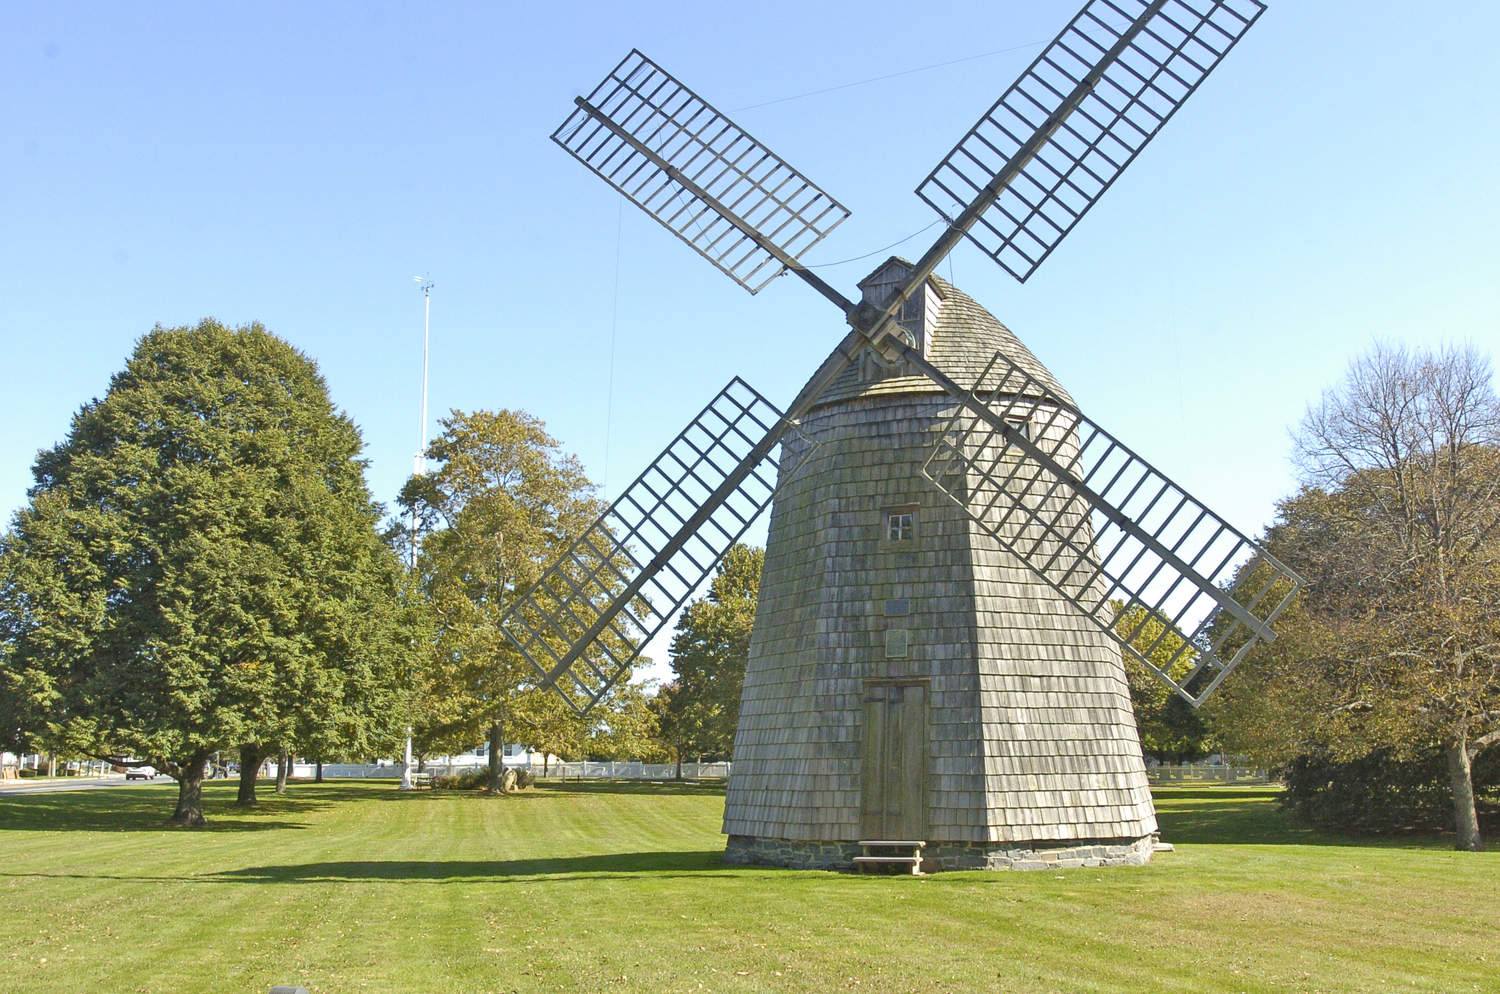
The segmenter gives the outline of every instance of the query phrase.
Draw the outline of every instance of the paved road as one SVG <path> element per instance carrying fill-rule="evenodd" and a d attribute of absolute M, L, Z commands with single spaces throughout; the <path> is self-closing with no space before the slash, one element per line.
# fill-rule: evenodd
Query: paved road
<path fill-rule="evenodd" d="M 147 780 L 126 781 L 123 775 L 117 775 L 98 778 L 73 778 L 46 780 L 36 782 L 27 780 L 11 781 L 0 781 L 0 797 L 25 794 L 93 790 L 117 787 L 148 785 L 154 783 L 172 782 L 169 777 L 159 776 L 155 781 Z"/>

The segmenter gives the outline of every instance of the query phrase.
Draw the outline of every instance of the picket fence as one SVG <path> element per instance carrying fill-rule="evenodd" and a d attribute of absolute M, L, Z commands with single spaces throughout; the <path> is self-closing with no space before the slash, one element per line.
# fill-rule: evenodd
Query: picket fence
<path fill-rule="evenodd" d="M 550 778 L 576 779 L 601 778 L 639 779 L 660 781 L 674 779 L 677 775 L 677 764 L 647 764 L 636 762 L 570 762 L 552 764 L 546 775 Z M 681 774 L 683 779 L 728 779 L 732 768 L 732 763 L 682 763 Z M 539 778 L 545 774 L 543 764 L 532 763 L 528 768 Z"/>
<path fill-rule="evenodd" d="M 507 763 L 508 768 L 528 769 L 537 777 L 557 780 L 578 779 L 628 779 L 662 781 L 675 779 L 678 773 L 676 764 L 649 764 L 634 762 L 554 762 L 548 765 L 537 763 L 515 765 Z M 1162 765 L 1147 768 L 1148 779 L 1153 784 L 1267 783 L 1269 779 L 1267 770 L 1249 767 L 1197 765 Z M 401 767 L 396 764 L 324 764 L 323 771 L 324 779 L 401 778 Z M 681 775 L 685 779 L 728 779 L 733 763 L 718 763 L 682 763 Z M 456 775 L 483 767 L 473 764 L 458 764 L 426 763 L 422 770 L 435 776 Z M 312 777 L 313 767 L 294 766 L 295 776 Z"/>
<path fill-rule="evenodd" d="M 633 779 L 663 781 L 677 777 L 677 764 L 647 764 L 636 762 L 554 762 L 550 764 L 535 763 L 515 765 L 507 763 L 507 768 L 530 770 L 536 777 L 559 780 L 574 779 Z M 401 778 L 401 765 L 353 764 L 325 764 L 322 771 L 325 779 Z M 732 763 L 682 763 L 681 774 L 684 779 L 726 779 L 730 773 Z M 456 764 L 426 763 L 422 771 L 437 776 L 455 775 L 483 768 L 472 764 Z M 294 768 L 298 776 L 303 775 L 301 770 Z"/>
<path fill-rule="evenodd" d="M 1267 770 L 1246 767 L 1199 765 L 1161 765 L 1147 768 L 1148 781 L 1153 784 L 1238 783 L 1252 784 L 1269 782 Z"/>

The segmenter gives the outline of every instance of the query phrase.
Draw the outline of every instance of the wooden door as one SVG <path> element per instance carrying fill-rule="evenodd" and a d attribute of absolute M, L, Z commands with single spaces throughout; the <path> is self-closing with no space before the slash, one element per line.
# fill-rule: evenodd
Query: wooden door
<path fill-rule="evenodd" d="M 861 772 L 861 833 L 864 840 L 926 841 L 927 828 L 928 688 L 922 684 L 871 684 L 865 692 Z"/>

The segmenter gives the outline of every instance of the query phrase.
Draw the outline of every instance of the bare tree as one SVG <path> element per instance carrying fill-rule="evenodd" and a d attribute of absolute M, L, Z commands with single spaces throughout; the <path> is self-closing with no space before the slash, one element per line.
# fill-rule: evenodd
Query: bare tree
<path fill-rule="evenodd" d="M 1310 582 L 1307 614 L 1339 637 L 1322 641 L 1321 674 L 1335 693 L 1324 727 L 1330 734 L 1370 745 L 1439 745 L 1448 757 L 1459 849 L 1482 849 L 1470 771 L 1477 753 L 1500 740 L 1500 432 L 1500 402 L 1494 393 L 1489 359 L 1467 345 L 1428 351 L 1380 345 L 1353 362 L 1343 382 L 1309 407 L 1293 440 L 1304 491 L 1283 504 L 1279 543 Z"/>

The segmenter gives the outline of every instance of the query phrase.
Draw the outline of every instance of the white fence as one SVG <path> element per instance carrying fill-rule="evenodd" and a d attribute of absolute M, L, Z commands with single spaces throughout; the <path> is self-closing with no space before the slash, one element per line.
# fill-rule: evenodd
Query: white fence
<path fill-rule="evenodd" d="M 646 764 L 638 762 L 533 762 L 520 764 L 506 763 L 508 769 L 529 769 L 536 777 L 557 780 L 582 779 L 630 779 L 660 781 L 677 779 L 677 764 Z M 1190 784 L 1268 783 L 1267 770 L 1248 767 L 1201 765 L 1160 765 L 1147 768 L 1148 780 L 1155 785 Z M 400 764 L 323 764 L 324 779 L 401 778 Z M 733 763 L 681 763 L 681 778 L 686 779 L 728 779 Z M 483 764 L 446 764 L 428 762 L 422 771 L 437 776 L 455 775 L 484 768 Z M 300 778 L 312 778 L 315 767 L 298 762 L 294 766 L 294 775 Z"/>
<path fill-rule="evenodd" d="M 600 778 L 642 779 L 659 781 L 677 778 L 677 764 L 647 764 L 636 762 L 569 762 L 552 764 L 546 775 L 550 778 L 579 779 Z M 733 764 L 726 762 L 722 763 L 681 763 L 681 776 L 685 779 L 728 779 Z M 533 763 L 528 768 L 540 778 L 544 775 L 543 765 Z"/>
<path fill-rule="evenodd" d="M 1269 778 L 1266 770 L 1247 767 L 1180 765 L 1161 765 L 1147 768 L 1149 783 L 1160 785 L 1170 784 L 1225 783 L 1267 783 Z"/>
<path fill-rule="evenodd" d="M 323 764 L 323 778 L 329 779 L 400 778 L 402 771 L 401 765 L 349 764 Z M 299 769 L 298 776 L 302 775 Z"/>
<path fill-rule="evenodd" d="M 560 779 L 637 779 L 658 781 L 676 779 L 678 768 L 676 764 L 645 764 L 637 762 L 552 762 L 554 763 L 506 764 L 509 769 L 529 769 L 537 778 Z M 323 777 L 330 779 L 401 778 L 401 765 L 345 764 L 323 764 Z M 732 763 L 682 763 L 681 774 L 684 779 L 725 779 L 729 776 Z M 421 770 L 436 776 L 454 775 L 485 768 L 481 765 L 426 763 Z M 296 768 L 297 776 L 303 775 L 301 769 Z"/>

